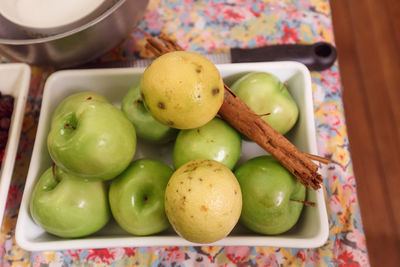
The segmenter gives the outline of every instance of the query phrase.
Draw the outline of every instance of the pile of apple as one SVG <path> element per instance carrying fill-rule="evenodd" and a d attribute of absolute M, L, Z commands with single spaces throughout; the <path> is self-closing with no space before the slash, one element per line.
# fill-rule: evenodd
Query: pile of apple
<path fill-rule="evenodd" d="M 242 136 L 217 115 L 224 99 L 224 84 L 217 68 L 207 58 L 195 53 L 179 51 L 165 54 L 154 61 L 143 73 L 140 84 L 131 88 L 122 101 L 120 110 L 101 95 L 93 92 L 78 93 L 65 98 L 58 106 L 53 115 L 47 141 L 49 154 L 54 163 L 39 179 L 34 189 L 30 203 L 31 216 L 44 230 L 59 237 L 72 238 L 87 236 L 101 230 L 112 216 L 122 229 L 134 235 L 152 235 L 167 229 L 170 225 L 183 238 L 196 243 L 212 243 L 227 236 L 238 222 L 255 232 L 270 235 L 283 233 L 296 225 L 304 204 L 293 200 L 305 201 L 307 189 L 271 156 L 262 156 L 251 159 L 240 166 L 236 166 L 242 150 Z M 272 74 L 260 72 L 250 72 L 233 83 L 231 89 L 258 114 L 270 114 L 262 118 L 283 135 L 295 125 L 298 115 L 298 107 L 283 83 Z M 158 147 L 174 141 L 173 168 L 157 160 L 146 158 L 134 160 L 137 138 Z"/>

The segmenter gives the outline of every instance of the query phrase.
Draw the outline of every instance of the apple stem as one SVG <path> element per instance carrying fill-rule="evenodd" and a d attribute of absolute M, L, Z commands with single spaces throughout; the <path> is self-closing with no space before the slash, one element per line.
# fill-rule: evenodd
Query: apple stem
<path fill-rule="evenodd" d="M 68 123 L 65 123 L 64 126 L 64 128 L 70 128 L 74 130 L 77 128 L 72 125 Z"/>
<path fill-rule="evenodd" d="M 134 103 L 139 104 L 143 104 L 143 101 L 139 99 L 138 99 L 134 101 Z"/>
<path fill-rule="evenodd" d="M 315 207 L 316 203 L 314 202 L 308 201 L 304 201 L 292 199 L 289 200 L 292 201 L 302 203 L 307 206 L 314 207 Z"/>
<path fill-rule="evenodd" d="M 272 113 L 267 113 L 263 114 L 257 114 L 257 116 L 261 117 L 270 115 Z"/>
<path fill-rule="evenodd" d="M 284 82 L 281 87 L 280 90 L 283 91 L 287 86 L 287 82 Z"/>
<path fill-rule="evenodd" d="M 60 182 L 57 178 L 55 172 L 55 164 L 53 161 L 52 166 L 52 171 L 53 177 L 56 183 L 58 184 Z"/>

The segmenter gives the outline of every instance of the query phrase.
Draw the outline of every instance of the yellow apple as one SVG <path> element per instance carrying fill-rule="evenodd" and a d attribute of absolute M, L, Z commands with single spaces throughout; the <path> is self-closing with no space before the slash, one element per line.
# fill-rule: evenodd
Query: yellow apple
<path fill-rule="evenodd" d="M 211 120 L 215 117 L 223 102 L 224 96 L 224 86 L 223 81 L 219 72 L 215 65 L 205 57 L 196 53 L 184 51 L 177 51 L 164 54 L 156 59 L 147 67 L 142 76 L 140 87 L 142 97 L 148 110 L 155 119 L 164 124 L 177 129 L 190 129 L 202 126 Z"/>
<path fill-rule="evenodd" d="M 214 160 L 202 159 L 198 159 L 187 162 L 174 172 L 168 183 L 165 195 L 165 210 L 169 221 L 177 233 L 182 237 L 191 242 L 205 244 L 217 241 L 227 236 L 238 222 L 241 213 L 242 205 L 242 196 L 240 186 L 234 174 L 225 165 Z"/>

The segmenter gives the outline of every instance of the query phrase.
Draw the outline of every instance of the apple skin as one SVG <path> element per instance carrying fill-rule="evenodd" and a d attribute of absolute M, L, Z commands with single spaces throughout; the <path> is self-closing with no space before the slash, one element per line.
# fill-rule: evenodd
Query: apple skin
<path fill-rule="evenodd" d="M 156 58 L 144 71 L 141 79 L 140 86 L 142 97 L 148 110 L 156 120 L 171 127 L 179 129 L 190 129 L 199 127 L 205 124 L 214 118 L 217 114 L 224 100 L 224 84 L 219 71 L 213 63 L 204 56 L 197 53 L 186 51 L 174 51 L 162 55 Z"/>
<path fill-rule="evenodd" d="M 122 101 L 121 108 L 122 111 L 135 127 L 137 137 L 141 138 L 152 143 L 157 143 L 161 144 L 166 143 L 175 139 L 178 132 L 178 130 L 170 127 L 159 122 L 149 113 L 145 106 L 140 93 L 140 89 L 138 85 L 131 88 L 125 96 Z"/>
<path fill-rule="evenodd" d="M 268 235 L 276 235 L 288 231 L 298 222 L 304 204 L 289 200 L 291 199 L 304 201 L 306 197 L 306 188 L 279 163 L 276 159 L 271 156 L 260 156 L 249 160 L 240 166 L 234 173 L 237 178 L 242 189 L 243 205 L 240 222 L 249 229 L 255 232 Z"/>
<path fill-rule="evenodd" d="M 83 237 L 96 232 L 105 226 L 111 217 L 107 195 L 107 189 L 103 182 L 99 181 L 89 181 L 65 172 L 56 166 L 54 169 L 55 177 L 53 175 L 53 168 L 47 169 L 39 179 L 32 194 L 30 202 L 30 213 L 35 223 L 39 225 L 47 232 L 60 237 L 71 238 Z"/>
<path fill-rule="evenodd" d="M 157 233 L 167 229 L 170 225 L 166 216 L 164 208 L 164 196 L 167 184 L 173 172 L 171 168 L 164 164 L 158 161 L 149 159 L 140 159 L 135 161 L 120 175 L 116 179 L 112 181 L 109 191 L 109 202 L 113 216 L 122 229 L 130 233 L 136 235 L 149 235 Z"/>
<path fill-rule="evenodd" d="M 240 134 L 226 122 L 219 118 L 216 117 L 206 124 L 198 128 L 187 130 L 181 130 L 179 133 L 174 145 L 173 158 L 174 167 L 177 169 L 184 164 L 192 160 L 199 159 L 206 159 L 215 160 L 222 163 L 230 169 L 232 170 L 235 166 L 241 154 L 241 149 L 242 143 Z"/>
<path fill-rule="evenodd" d="M 83 178 L 107 180 L 115 178 L 119 174 L 129 165 L 134 156 L 136 148 L 136 135 L 134 127 L 121 111 L 97 94 L 92 92 L 85 92 L 72 95 L 64 99 L 59 105 L 55 111 L 52 118 L 51 127 L 47 140 L 48 150 L 53 161 L 61 168 Z"/>
<path fill-rule="evenodd" d="M 274 75 L 264 72 L 250 72 L 240 78 L 231 85 L 231 90 L 257 114 L 270 114 L 262 117 L 269 125 L 281 134 L 285 134 L 293 128 L 298 118 L 299 110 L 297 105 L 284 84 Z"/>
<path fill-rule="evenodd" d="M 214 160 L 202 159 L 197 159 L 186 163 L 174 172 L 168 183 L 165 195 L 165 210 L 168 218 L 173 228 L 178 235 L 191 242 L 202 244 L 207 244 L 215 242 L 227 236 L 238 222 L 242 207 L 242 198 L 240 185 L 231 170 L 221 163 Z"/>

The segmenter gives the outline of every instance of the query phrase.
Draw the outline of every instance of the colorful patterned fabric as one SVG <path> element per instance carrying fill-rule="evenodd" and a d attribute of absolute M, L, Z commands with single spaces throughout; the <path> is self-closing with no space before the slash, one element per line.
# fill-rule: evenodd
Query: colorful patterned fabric
<path fill-rule="evenodd" d="M 37 252 L 23 251 L 15 242 L 15 226 L 35 136 L 39 113 L 44 82 L 49 73 L 39 68 L 32 68 L 32 80 L 16 165 L 10 189 L 0 237 L 0 266 L 69 266 L 74 264 L 82 266 L 282 266 L 369 266 L 368 256 L 357 197 L 355 179 L 353 173 L 342 103 L 342 90 L 337 63 L 329 69 L 321 72 L 312 72 L 315 119 L 319 155 L 331 158 L 332 162 L 323 168 L 327 175 L 325 179 L 325 192 L 330 228 L 329 240 L 322 247 L 315 249 L 298 249 L 267 247 L 158 247 L 142 248 L 138 247 Z M 256 47 L 273 44 L 300 43 L 309 43 L 323 40 L 334 44 L 331 17 L 331 12 L 328 0 L 266 0 L 262 1 L 248 0 L 151 0 L 139 28 L 151 34 L 166 33 L 178 40 L 180 45 L 187 50 L 203 53 L 218 53 L 227 51 L 229 47 Z M 134 32 L 126 42 L 98 61 L 107 61 L 150 56 L 144 48 L 144 38 L 140 33 Z"/>

